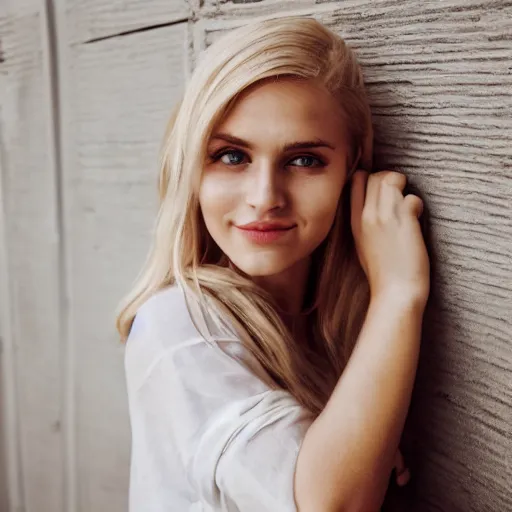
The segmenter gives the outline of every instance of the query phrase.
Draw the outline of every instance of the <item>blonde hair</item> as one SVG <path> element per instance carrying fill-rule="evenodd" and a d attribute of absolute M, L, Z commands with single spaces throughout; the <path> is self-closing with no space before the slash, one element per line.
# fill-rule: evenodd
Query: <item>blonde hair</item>
<path fill-rule="evenodd" d="M 351 152 L 347 157 L 349 179 L 356 168 L 372 170 L 373 137 L 371 116 L 361 70 L 354 54 L 343 39 L 312 18 L 289 16 L 250 23 L 223 36 L 202 53 L 184 94 L 171 116 L 162 146 L 159 184 L 160 204 L 151 251 L 135 286 L 125 300 L 117 320 L 117 329 L 125 341 L 138 308 L 157 291 L 172 284 L 180 285 L 188 296 L 202 303 L 208 296 L 238 330 L 243 343 L 256 357 L 271 377 L 275 386 L 286 389 L 315 414 L 322 410 L 348 359 L 363 323 L 369 302 L 369 287 L 355 252 L 350 223 L 349 187 L 345 186 L 340 198 L 335 220 L 327 238 L 313 254 L 311 306 L 308 312 L 310 329 L 307 347 L 295 343 L 280 317 L 270 296 L 250 280 L 226 265 L 226 258 L 210 237 L 202 219 L 198 199 L 198 189 L 208 141 L 213 129 L 229 112 L 240 93 L 252 84 L 268 78 L 289 77 L 320 82 L 339 103 Z"/>

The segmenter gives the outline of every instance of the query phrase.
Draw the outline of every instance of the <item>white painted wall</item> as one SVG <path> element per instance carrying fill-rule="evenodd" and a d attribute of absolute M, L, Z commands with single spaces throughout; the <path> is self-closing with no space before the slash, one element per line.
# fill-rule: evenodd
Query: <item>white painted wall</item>
<path fill-rule="evenodd" d="M 129 286 L 145 257 L 156 206 L 157 155 L 167 117 L 182 91 L 196 54 L 226 30 L 256 17 L 295 14 L 313 15 L 341 34 L 356 49 L 364 69 L 374 115 L 377 169 L 401 169 L 422 192 L 430 212 L 436 270 L 433 299 L 426 317 L 420 371 L 403 445 L 415 478 L 406 491 L 390 494 L 385 510 L 444 511 L 512 511 L 512 346 L 511 342 L 512 280 L 512 157 L 512 3 L 504 1 L 451 0 L 420 2 L 412 0 L 281 1 L 143 0 L 0 0 L 0 439 L 0 512 L 114 512 L 126 511 L 130 438 L 122 361 L 123 347 L 118 343 L 113 323 L 117 302 Z"/>

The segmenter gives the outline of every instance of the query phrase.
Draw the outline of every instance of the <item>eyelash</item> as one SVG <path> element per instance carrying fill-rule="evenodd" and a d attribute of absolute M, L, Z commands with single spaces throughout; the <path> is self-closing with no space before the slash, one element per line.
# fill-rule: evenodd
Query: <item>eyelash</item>
<path fill-rule="evenodd" d="M 301 158 L 311 158 L 317 161 L 318 163 L 317 165 L 305 166 L 304 165 L 300 166 L 296 166 L 294 167 L 307 168 L 314 168 L 325 167 L 326 164 L 319 158 L 316 156 L 308 154 L 301 154 L 303 155 L 298 155 L 294 157 L 292 161 Z M 224 149 L 210 156 L 213 162 L 216 162 L 225 155 L 228 154 L 239 153 L 247 156 L 243 151 L 235 149 Z M 226 164 L 224 165 L 232 166 L 243 165 L 240 163 L 238 164 Z"/>

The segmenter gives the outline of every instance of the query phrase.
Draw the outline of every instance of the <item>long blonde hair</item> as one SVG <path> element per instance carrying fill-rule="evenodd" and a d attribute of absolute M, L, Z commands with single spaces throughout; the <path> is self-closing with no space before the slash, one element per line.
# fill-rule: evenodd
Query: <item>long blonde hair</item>
<path fill-rule="evenodd" d="M 310 282 L 309 335 L 307 347 L 296 343 L 281 319 L 270 296 L 250 280 L 226 265 L 226 258 L 210 237 L 202 219 L 198 199 L 198 189 L 208 141 L 213 129 L 228 113 L 241 92 L 254 83 L 272 77 L 284 76 L 320 82 L 340 104 L 351 153 L 347 157 L 349 179 L 356 168 L 372 171 L 373 135 L 370 109 L 365 91 L 362 72 L 354 54 L 343 39 L 312 18 L 288 16 L 249 23 L 223 36 L 202 53 L 185 91 L 170 118 L 162 147 L 159 185 L 160 203 L 151 250 L 136 284 L 125 300 L 117 320 L 117 327 L 122 339 L 126 340 L 138 308 L 157 291 L 172 284 L 178 284 L 197 301 L 212 300 L 238 330 L 242 341 L 267 371 L 276 387 L 287 389 L 302 404 L 316 414 L 322 410 L 348 359 L 363 323 L 369 302 L 369 286 L 356 254 L 350 224 L 350 190 L 346 185 L 341 195 L 335 220 L 327 238 L 314 253 Z"/>

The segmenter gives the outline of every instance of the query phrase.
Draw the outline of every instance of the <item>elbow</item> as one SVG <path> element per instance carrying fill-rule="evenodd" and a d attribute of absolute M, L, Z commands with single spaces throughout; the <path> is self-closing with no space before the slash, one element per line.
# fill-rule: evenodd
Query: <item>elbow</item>
<path fill-rule="evenodd" d="M 363 497 L 359 496 L 353 499 L 349 502 L 339 504 L 338 508 L 330 509 L 334 512 L 336 509 L 336 512 L 380 512 L 382 505 L 383 500 L 372 497 L 367 495 Z"/>
<path fill-rule="evenodd" d="M 360 463 L 355 464 L 352 460 L 341 460 L 338 456 L 332 464 L 324 458 L 319 461 L 318 450 L 311 450 L 309 445 L 304 442 L 298 455 L 297 463 L 294 480 L 294 490 L 297 512 L 380 512 L 385 496 L 389 481 L 390 470 L 382 471 L 380 467 L 368 467 L 362 468 Z"/>
<path fill-rule="evenodd" d="M 324 477 L 320 481 L 312 477 L 301 482 L 296 480 L 295 484 L 295 497 L 297 512 L 380 512 L 384 500 L 385 492 L 375 486 L 359 485 L 355 483 L 343 489 L 344 485 L 339 485 L 339 480 L 328 482 L 329 479 Z"/>
<path fill-rule="evenodd" d="M 298 499 L 296 500 L 298 512 L 376 512 L 380 512 L 381 508 L 381 504 L 379 505 L 374 502 L 369 503 L 370 500 L 344 501 L 337 501 L 335 502 L 323 499 L 321 500 L 316 500 L 309 498 L 307 501 Z"/>

